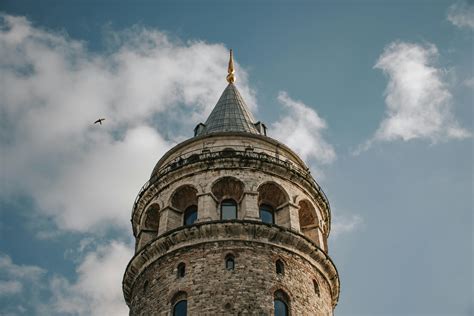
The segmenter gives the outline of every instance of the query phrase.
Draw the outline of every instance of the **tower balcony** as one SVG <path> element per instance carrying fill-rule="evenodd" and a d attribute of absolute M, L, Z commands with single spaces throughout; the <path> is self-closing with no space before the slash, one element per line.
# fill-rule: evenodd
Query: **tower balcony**
<path fill-rule="evenodd" d="M 330 232 L 330 208 L 328 200 L 324 192 L 311 175 L 308 169 L 298 157 L 282 144 L 270 138 L 259 135 L 242 135 L 242 133 L 221 133 L 216 135 L 208 136 L 203 139 L 198 137 L 185 142 L 172 149 L 160 160 L 155 168 L 149 181 L 143 186 L 134 202 L 132 214 L 132 223 L 134 235 L 138 235 L 145 211 L 155 197 L 162 194 L 164 188 L 177 179 L 194 176 L 200 173 L 223 170 L 233 170 L 237 173 L 250 172 L 255 172 L 282 179 L 288 182 L 297 183 L 314 202 L 315 207 L 319 209 L 321 213 L 320 219 L 326 224 L 326 236 Z M 288 202 L 296 202 L 295 196 Z M 245 190 L 251 190 L 251 184 Z M 209 146 L 209 139 L 213 141 Z M 220 139 L 226 140 L 223 144 Z"/>

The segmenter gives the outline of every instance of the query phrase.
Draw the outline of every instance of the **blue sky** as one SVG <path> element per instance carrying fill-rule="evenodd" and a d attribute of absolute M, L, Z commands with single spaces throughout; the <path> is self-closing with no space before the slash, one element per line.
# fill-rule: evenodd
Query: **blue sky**
<path fill-rule="evenodd" d="M 224 89 L 228 49 L 233 47 L 237 64 L 237 85 L 256 117 L 269 126 L 269 135 L 289 145 L 303 157 L 330 200 L 333 218 L 329 252 L 340 272 L 341 296 L 334 315 L 474 315 L 473 294 L 473 142 L 473 53 L 474 3 L 461 1 L 313 1 L 301 2 L 200 1 L 155 2 L 147 1 L 2 1 L 0 5 L 0 163 L 0 315 L 124 315 L 128 312 L 121 295 L 121 277 L 134 248 L 129 222 L 132 203 L 160 156 L 180 140 L 191 137 L 195 124 L 204 121 Z M 101 115 L 107 119 L 101 128 L 90 124 Z"/>

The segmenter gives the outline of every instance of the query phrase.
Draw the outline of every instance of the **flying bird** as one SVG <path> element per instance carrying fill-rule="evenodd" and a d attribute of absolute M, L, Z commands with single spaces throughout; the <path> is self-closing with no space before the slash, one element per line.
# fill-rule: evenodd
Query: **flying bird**
<path fill-rule="evenodd" d="M 106 120 L 104 119 L 106 118 L 101 118 L 97 119 L 94 123 L 95 124 L 100 123 L 100 125 L 102 125 L 102 121 Z"/>

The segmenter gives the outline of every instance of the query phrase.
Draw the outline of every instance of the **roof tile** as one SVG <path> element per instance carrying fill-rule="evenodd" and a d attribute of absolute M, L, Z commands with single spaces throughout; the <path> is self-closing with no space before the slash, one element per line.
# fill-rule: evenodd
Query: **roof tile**
<path fill-rule="evenodd" d="M 254 134 L 261 134 L 255 125 L 255 120 L 242 97 L 233 83 L 230 83 L 225 89 L 216 105 L 206 121 L 205 126 L 197 135 L 201 135 L 220 132 L 227 132 L 231 131 L 246 132 Z"/>

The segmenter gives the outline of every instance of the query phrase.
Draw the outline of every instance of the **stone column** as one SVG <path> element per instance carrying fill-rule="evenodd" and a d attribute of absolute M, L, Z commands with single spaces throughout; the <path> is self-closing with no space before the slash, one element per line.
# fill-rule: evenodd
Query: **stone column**
<path fill-rule="evenodd" d="M 183 212 L 171 206 L 166 206 L 161 212 L 160 220 L 159 233 L 160 234 L 178 227 L 183 225 Z"/>
<path fill-rule="evenodd" d="M 211 193 L 203 193 L 197 195 L 198 201 L 198 215 L 197 222 L 216 220 L 218 220 L 220 217 L 217 210 L 217 202 L 214 197 Z"/>
<path fill-rule="evenodd" d="M 328 252 L 327 241 L 327 240 L 323 232 L 319 226 L 317 230 L 319 242 L 318 245 L 326 252 Z"/>
<path fill-rule="evenodd" d="M 297 232 L 300 232 L 299 213 L 299 205 L 289 202 L 288 204 L 289 212 L 289 218 L 290 216 L 289 224 L 290 222 L 289 228 Z"/>
<path fill-rule="evenodd" d="M 300 232 L 299 215 L 298 210 L 299 212 L 299 206 L 291 202 L 287 202 L 277 208 L 275 217 L 276 219 L 276 224 L 288 228 L 297 232 Z"/>
<path fill-rule="evenodd" d="M 240 209 L 241 211 L 238 217 L 238 218 L 242 219 L 251 220 L 260 220 L 258 205 L 258 194 L 260 194 L 256 191 L 247 191 L 245 192 L 244 192 L 242 200 L 240 204 Z"/>
<path fill-rule="evenodd" d="M 161 211 L 160 210 L 159 224 L 158 231 L 158 235 L 160 235 L 167 231 L 168 229 L 168 224 L 167 226 L 168 218 L 168 212 L 167 208 L 166 208 Z"/>

